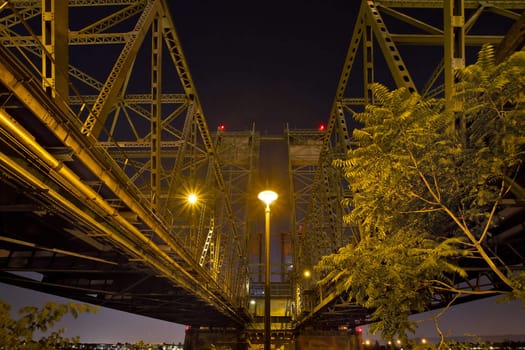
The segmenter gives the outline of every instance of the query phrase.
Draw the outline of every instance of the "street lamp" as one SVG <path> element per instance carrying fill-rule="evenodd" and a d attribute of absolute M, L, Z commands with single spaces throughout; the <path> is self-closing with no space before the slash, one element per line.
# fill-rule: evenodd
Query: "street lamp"
<path fill-rule="evenodd" d="M 270 204 L 278 198 L 277 193 L 266 189 L 258 194 L 258 198 L 266 204 L 265 211 L 265 248 L 266 253 L 265 258 L 265 288 L 264 292 L 265 298 L 264 320 L 265 340 L 264 350 L 271 350 L 271 323 L 270 316 L 271 318 L 270 307 Z"/>

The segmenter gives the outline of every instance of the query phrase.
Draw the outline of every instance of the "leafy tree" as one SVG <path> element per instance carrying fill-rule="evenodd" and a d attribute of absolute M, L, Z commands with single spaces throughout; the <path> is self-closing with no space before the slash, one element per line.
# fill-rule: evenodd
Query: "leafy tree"
<path fill-rule="evenodd" d="M 144 342 L 145 341 L 140 340 L 137 342 L 133 345 L 132 345 L 131 349 L 134 350 L 140 350 L 145 349 L 146 345 Z"/>
<path fill-rule="evenodd" d="M 344 221 L 359 225 L 359 237 L 336 253 L 323 258 L 316 267 L 325 277 L 319 283 L 341 282 L 356 302 L 372 311 L 372 332 L 380 332 L 385 339 L 392 339 L 398 333 L 406 342 L 406 333 L 416 330 L 416 324 L 407 318 L 413 313 L 427 311 L 435 296 L 442 294 L 451 302 L 461 294 L 502 294 L 525 302 L 525 273 L 512 272 L 491 249 L 488 243 L 496 212 L 511 194 L 521 200 L 525 199 L 524 190 L 514 181 L 524 160 L 525 140 L 525 52 L 516 53 L 506 61 L 498 65 L 494 64 L 494 51 L 489 45 L 480 51 L 477 63 L 464 69 L 458 74 L 457 99 L 463 106 L 461 113 L 448 112 L 442 99 L 425 99 L 404 89 L 390 91 L 380 83 L 374 86 L 375 103 L 353 117 L 364 126 L 353 131 L 354 148 L 350 150 L 345 160 L 336 160 L 335 165 L 342 168 L 354 197 L 345 203 L 352 209 Z M 468 279 L 468 266 L 486 266 L 501 282 L 502 290 L 461 290 L 456 287 L 461 280 Z"/>
<path fill-rule="evenodd" d="M 11 319 L 11 306 L 0 300 L 0 349 L 4 349 L 15 350 L 20 349 L 33 350 L 53 350 L 72 343 L 78 343 L 79 338 L 67 338 L 63 337 L 64 329 L 62 328 L 52 332 L 38 340 L 34 340 L 35 332 L 40 332 L 45 333 L 51 330 L 55 325 L 64 315 L 69 313 L 76 319 L 81 312 L 96 312 L 98 308 L 85 304 L 77 304 L 72 302 L 65 304 L 60 304 L 48 302 L 41 308 L 30 306 L 26 306 L 21 308 L 18 313 L 20 317 L 17 319 Z"/>

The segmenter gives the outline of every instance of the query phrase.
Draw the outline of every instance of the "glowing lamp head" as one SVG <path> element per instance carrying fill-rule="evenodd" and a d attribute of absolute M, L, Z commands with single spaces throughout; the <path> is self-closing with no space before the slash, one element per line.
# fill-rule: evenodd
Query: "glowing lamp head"
<path fill-rule="evenodd" d="M 218 130 L 219 131 L 225 131 L 225 124 L 221 123 L 220 125 L 219 123 Z"/>
<path fill-rule="evenodd" d="M 325 131 L 325 126 L 322 122 L 319 126 L 319 129 L 317 129 L 321 132 Z"/>
<path fill-rule="evenodd" d="M 198 200 L 198 198 L 196 194 L 192 193 L 190 194 L 189 194 L 187 199 L 190 204 L 195 204 Z"/>
<path fill-rule="evenodd" d="M 268 190 L 264 190 L 266 191 L 263 191 L 258 194 L 258 198 L 262 201 L 268 206 L 279 197 L 278 196 L 274 191 Z"/>

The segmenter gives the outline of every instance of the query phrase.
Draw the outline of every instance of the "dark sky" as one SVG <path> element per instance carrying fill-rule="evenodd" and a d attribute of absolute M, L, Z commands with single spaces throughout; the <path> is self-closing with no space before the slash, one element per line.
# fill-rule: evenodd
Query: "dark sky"
<path fill-rule="evenodd" d="M 211 131 L 221 122 L 225 123 L 228 130 L 249 130 L 255 122 L 256 129 L 262 133 L 281 134 L 287 122 L 292 129 L 314 128 L 327 119 L 352 33 L 359 0 L 254 1 L 167 0 L 172 5 L 171 12 Z M 95 315 L 84 315 L 73 322 L 67 322 L 69 336 L 80 335 L 81 341 L 92 342 L 144 341 L 149 342 L 183 342 L 183 326 L 104 309 Z M 456 307 L 446 319 L 444 328 L 460 335 L 467 333 L 496 334 L 525 333 L 525 310 L 517 303 L 498 305 L 490 299 Z M 52 297 L 0 284 L 0 297 L 4 300 L 22 300 L 16 306 L 40 303 Z M 430 327 L 424 326 L 418 336 L 431 336 Z"/>
<path fill-rule="evenodd" d="M 202 1 L 172 1 L 172 15 L 206 115 L 212 129 L 213 123 L 224 122 L 229 130 L 249 130 L 255 122 L 256 129 L 262 133 L 281 133 L 286 122 L 290 128 L 316 128 L 320 122 L 327 119 L 350 37 L 357 7 L 354 2 L 325 0 L 307 1 Z"/>

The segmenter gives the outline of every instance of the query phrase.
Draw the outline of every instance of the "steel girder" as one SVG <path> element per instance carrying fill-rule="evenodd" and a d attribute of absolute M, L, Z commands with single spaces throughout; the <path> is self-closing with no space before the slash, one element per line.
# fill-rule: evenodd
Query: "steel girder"
<path fill-rule="evenodd" d="M 509 47 L 516 49 L 517 45 L 523 45 L 523 34 L 519 34 L 523 24 L 522 12 L 525 8 L 524 1 L 448 1 L 415 1 L 362 0 L 356 20 L 331 110 L 330 117 L 319 152 L 320 158 L 306 177 L 299 167 L 290 165 L 291 183 L 300 184 L 300 175 L 307 179 L 310 196 L 304 218 L 295 218 L 296 223 L 305 223 L 306 234 L 295 228 L 296 247 L 294 252 L 300 269 L 314 265 L 322 256 L 333 252 L 358 233 L 357 228 L 343 225 L 341 221 L 331 221 L 330 217 L 341 219 L 342 209 L 337 207 L 342 199 L 351 197 L 344 179 L 331 165 L 333 159 L 344 158 L 351 145 L 350 128 L 354 126 L 352 114 L 363 110 L 365 105 L 373 102 L 370 86 L 375 82 L 383 83 L 393 89 L 402 87 L 429 97 L 437 96 L 446 97 L 449 108 L 458 109 L 451 97 L 454 93 L 454 70 L 474 62 L 475 57 L 471 48 L 477 49 L 485 43 L 499 44 L 504 38 L 510 42 Z M 298 303 L 304 313 L 300 319 L 300 327 L 311 325 L 333 327 L 344 325 L 354 326 L 367 321 L 368 312 L 357 306 L 337 284 L 321 289 L 310 283 L 311 289 L 304 288 L 305 284 L 299 286 L 301 299 Z M 457 281 L 458 287 L 470 290 L 478 289 L 497 288 L 498 282 L 490 273 L 470 267 L 471 279 Z M 510 207 L 501 211 L 508 221 L 497 229 L 506 232 L 517 223 L 523 212 L 523 207 Z M 450 295 L 436 295 L 432 307 L 440 308 L 450 302 Z M 520 253 L 508 247 L 507 255 L 510 261 L 520 261 Z M 301 186 L 294 188 L 296 206 L 301 203 Z M 331 233 L 333 247 L 322 243 L 327 231 Z M 497 29 L 491 24 L 491 15 L 502 23 Z M 302 252 L 309 252 L 302 259 L 298 258 Z M 472 300 L 466 296 L 461 302 Z M 325 223 L 325 228 L 316 224 Z M 508 31 L 514 23 L 513 31 Z M 298 216 L 297 208 L 293 215 Z M 505 49 L 509 54 L 512 49 Z"/>
<path fill-rule="evenodd" d="M 452 96 L 454 85 L 454 70 L 467 64 L 473 63 L 475 55 L 480 46 L 486 43 L 497 45 L 503 38 L 513 23 L 517 21 L 525 7 L 524 1 L 466 1 L 412 1 L 362 0 L 336 92 L 332 115 L 335 113 L 335 103 L 342 102 L 347 110 L 362 109 L 370 100 L 370 83 L 379 82 L 393 88 L 405 87 L 411 91 L 416 91 L 425 96 Z M 493 19 L 498 21 L 498 26 L 493 25 Z"/>
<path fill-rule="evenodd" d="M 316 283 L 319 278 L 313 268 L 323 256 L 336 253 L 339 248 L 349 243 L 357 232 L 355 226 L 344 223 L 343 218 L 347 210 L 342 204 L 343 200 L 350 198 L 348 185 L 341 171 L 333 166 L 333 160 L 343 158 L 350 147 L 350 138 L 342 103 L 336 105 L 336 114 L 332 115 L 325 130 L 321 131 L 286 131 L 289 153 L 289 168 L 291 201 L 294 205 L 291 215 L 291 222 L 296 224 L 291 228 L 293 248 L 293 279 L 294 299 L 297 311 L 297 329 L 313 326 L 318 329 L 337 329 L 341 326 L 353 327 L 366 321 L 368 312 L 347 298 L 344 291 L 319 289 Z M 306 278 L 302 273 L 308 269 L 312 274 Z"/>
<path fill-rule="evenodd" d="M 212 271 L 218 272 L 225 260 L 237 266 L 237 270 L 233 269 L 222 273 L 222 278 L 232 281 L 232 287 L 237 289 L 234 293 L 249 294 L 249 288 L 250 276 L 253 272 L 249 269 L 249 260 L 250 254 L 249 243 L 251 236 L 255 233 L 254 218 L 252 214 L 255 210 L 256 203 L 254 191 L 259 169 L 260 135 L 253 129 L 249 131 L 217 131 L 216 144 L 217 156 L 222 169 L 227 193 L 230 199 L 232 209 L 229 213 L 223 206 L 222 211 L 218 211 L 216 216 L 219 225 L 223 226 L 227 224 L 228 220 L 232 220 L 238 228 L 237 232 L 245 232 L 242 236 L 234 237 L 239 243 L 235 250 L 228 242 L 232 239 L 224 236 L 224 232 L 217 231 L 217 236 L 211 241 L 209 261 L 213 266 Z"/>
<path fill-rule="evenodd" d="M 418 92 L 425 97 L 444 97 L 450 110 L 455 111 L 461 110 L 460 102 L 453 99 L 455 91 L 455 71 L 459 68 L 474 63 L 481 45 L 489 43 L 495 45 L 499 60 L 522 47 L 525 40 L 525 36 L 522 31 L 524 20 L 525 3 L 521 1 L 477 1 L 457 0 L 435 1 L 412 1 L 364 0 L 362 2 L 331 111 L 331 124 L 346 119 L 351 123 L 353 108 L 362 108 L 367 104 L 373 102 L 370 91 L 370 83 L 379 82 L 393 88 L 406 88 L 410 91 Z M 362 79 L 351 70 L 361 58 L 363 64 Z M 351 86 L 355 81 L 362 82 L 362 88 L 360 96 L 351 95 L 357 91 Z M 372 57 L 379 51 L 388 69 L 381 71 L 381 60 Z M 409 64 L 410 57 L 416 57 L 416 61 Z M 419 46 L 428 52 L 418 51 Z M 411 55 L 403 55 L 404 50 Z"/>
<path fill-rule="evenodd" d="M 313 305 L 323 300 L 311 300 L 312 292 L 318 277 L 312 269 L 323 256 L 334 253 L 352 239 L 353 229 L 343 222 L 344 210 L 341 203 L 348 194 L 346 183 L 340 171 L 332 166 L 332 160 L 344 157 L 349 139 L 344 120 L 333 121 L 328 126 L 326 131 L 286 130 L 286 136 L 288 144 L 289 174 L 290 191 L 292 207 L 291 218 L 292 225 L 291 230 L 293 258 L 293 279 L 294 298 L 298 315 L 313 311 Z M 310 271 L 311 275 L 307 277 L 303 276 L 306 270 Z"/>
<path fill-rule="evenodd" d="M 18 141 L 1 145 L 7 151 L 3 168 L 8 175 L 6 183 L 18 192 L 26 188 L 49 188 L 42 194 L 28 197 L 37 207 L 61 214 L 71 228 L 60 230 L 65 237 L 84 242 L 90 248 L 79 253 L 73 244 L 41 241 L 37 238 L 18 239 L 8 236 L 2 238 L 10 245 L 1 269 L 33 270 L 43 274 L 47 281 L 40 286 L 64 294 L 80 282 L 79 276 L 62 279 L 59 268 L 38 259 L 26 260 L 26 265 L 14 264 L 13 256 L 39 256 L 40 246 L 61 255 L 92 260 L 107 251 L 116 251 L 107 261 L 118 266 L 115 270 L 150 274 L 165 291 L 171 283 L 174 290 L 186 291 L 180 302 L 198 298 L 218 312 L 216 323 L 244 324 L 247 289 L 238 287 L 248 280 L 245 249 L 249 224 L 234 211 L 241 201 L 239 192 L 246 191 L 250 186 L 249 174 L 240 180 L 232 175 L 231 164 L 221 164 L 216 149 L 227 138 L 225 134 L 215 136 L 209 131 L 166 1 L 55 1 L 6 1 L 0 11 L 0 39 L 3 57 L 2 76 L 4 136 Z M 101 288 L 95 293 L 82 292 L 76 297 L 97 304 L 97 298 L 109 305 L 112 294 L 150 294 L 151 290 L 141 289 L 142 282 L 130 278 L 117 289 Z M 167 294 L 162 304 L 146 306 L 138 312 L 153 317 L 160 312 L 158 305 L 178 303 Z M 186 206 L 186 195 L 191 191 L 197 191 L 205 200 L 193 208 Z M 21 205 L 8 202 L 2 203 L 4 212 L 16 211 Z M 198 324 L 197 317 L 187 314 L 188 322 L 179 318 L 178 323 Z M 29 175 L 41 172 L 32 167 L 49 168 L 52 175 Z M 31 161 L 21 163 L 10 157 L 11 152 Z M 248 174 L 255 163 L 242 164 Z M 163 314 L 160 318 L 173 320 L 173 316 Z M 254 149 L 246 149 L 252 160 Z M 31 283 L 16 278 L 18 284 Z"/>

